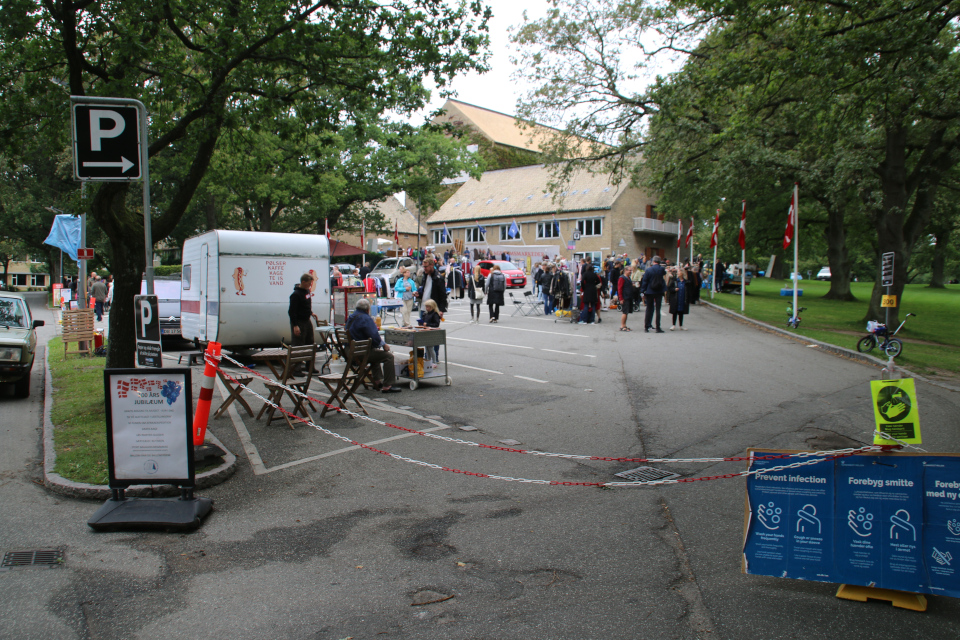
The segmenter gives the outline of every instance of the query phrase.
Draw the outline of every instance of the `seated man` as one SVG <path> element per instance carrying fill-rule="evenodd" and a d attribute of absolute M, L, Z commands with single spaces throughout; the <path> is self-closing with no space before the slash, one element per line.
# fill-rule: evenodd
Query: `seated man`
<path fill-rule="evenodd" d="M 366 299 L 361 299 L 356 302 L 355 310 L 346 321 L 346 328 L 353 340 L 371 340 L 372 350 L 367 361 L 371 362 L 374 381 L 374 387 L 385 393 L 397 393 L 401 391 L 395 384 L 396 378 L 393 354 L 380 335 L 374 320 L 370 316 L 370 302 Z"/>

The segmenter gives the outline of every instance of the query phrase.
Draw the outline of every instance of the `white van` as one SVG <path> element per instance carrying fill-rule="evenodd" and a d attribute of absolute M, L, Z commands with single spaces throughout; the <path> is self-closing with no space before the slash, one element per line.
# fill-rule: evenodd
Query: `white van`
<path fill-rule="evenodd" d="M 290 295 L 304 273 L 314 275 L 313 310 L 321 319 L 330 318 L 329 242 L 324 235 L 293 234 L 226 230 L 213 230 L 186 240 L 183 247 L 181 310 L 182 337 L 200 344 L 215 341 L 227 348 L 262 347 L 279 347 L 282 340 L 290 344 L 291 334 L 288 312 Z"/>

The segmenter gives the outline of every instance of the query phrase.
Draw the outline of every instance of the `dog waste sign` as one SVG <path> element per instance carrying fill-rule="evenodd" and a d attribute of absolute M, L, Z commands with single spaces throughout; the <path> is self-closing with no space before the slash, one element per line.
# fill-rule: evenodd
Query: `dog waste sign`
<path fill-rule="evenodd" d="M 913 379 L 898 379 L 894 380 L 871 380 L 871 392 L 877 431 L 874 441 L 875 444 L 890 444 L 878 434 L 882 431 L 908 444 L 922 444 L 915 383 Z"/>

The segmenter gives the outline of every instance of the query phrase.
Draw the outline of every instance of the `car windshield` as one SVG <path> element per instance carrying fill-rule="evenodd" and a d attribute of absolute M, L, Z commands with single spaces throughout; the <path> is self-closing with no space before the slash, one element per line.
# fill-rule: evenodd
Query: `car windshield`
<path fill-rule="evenodd" d="M 376 266 L 374 270 L 379 271 L 390 270 L 396 268 L 397 264 L 397 259 L 384 259 L 379 262 Z"/>
<path fill-rule="evenodd" d="M 26 314 L 22 302 L 18 299 L 5 298 L 7 299 L 0 299 L 0 326 L 9 327 L 26 327 Z"/>

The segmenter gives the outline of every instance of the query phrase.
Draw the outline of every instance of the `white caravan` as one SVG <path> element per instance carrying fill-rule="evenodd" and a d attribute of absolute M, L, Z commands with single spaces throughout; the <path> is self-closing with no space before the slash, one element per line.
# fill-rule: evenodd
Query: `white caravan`
<path fill-rule="evenodd" d="M 281 342 L 291 343 L 291 332 L 288 314 L 289 298 L 304 272 L 315 276 L 313 310 L 322 320 L 330 317 L 329 243 L 325 235 L 314 235 L 222 230 L 215 230 L 187 239 L 183 245 L 182 259 L 181 329 L 183 338 L 200 343 L 215 341 L 228 348 L 257 347 L 279 347 Z"/>

